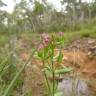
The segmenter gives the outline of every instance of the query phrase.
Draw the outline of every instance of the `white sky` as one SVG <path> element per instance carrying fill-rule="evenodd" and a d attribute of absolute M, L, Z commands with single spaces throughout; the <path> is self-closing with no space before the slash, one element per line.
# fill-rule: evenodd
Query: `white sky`
<path fill-rule="evenodd" d="M 15 4 L 13 0 L 1 0 L 6 4 L 8 5 L 5 7 L 0 8 L 0 9 L 5 10 L 6 10 L 11 13 L 13 10 Z M 54 6 L 55 4 L 56 9 L 59 10 L 61 9 L 61 5 L 60 0 L 48 0 L 48 2 L 51 2 Z M 83 1 L 91 2 L 93 0 L 85 0 Z M 18 2 L 21 0 L 16 0 Z"/>

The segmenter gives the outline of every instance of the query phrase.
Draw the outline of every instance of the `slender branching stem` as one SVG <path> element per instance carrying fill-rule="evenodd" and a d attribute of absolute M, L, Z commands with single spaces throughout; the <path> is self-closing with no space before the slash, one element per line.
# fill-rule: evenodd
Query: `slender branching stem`
<path fill-rule="evenodd" d="M 43 73 L 45 78 L 48 89 L 49 94 L 53 93 L 51 91 L 51 90 L 49 82 L 46 74 L 45 71 Z M 43 65 L 45 65 L 44 59 L 43 61 Z"/>
<path fill-rule="evenodd" d="M 51 59 L 52 71 L 53 83 L 53 87 L 52 96 L 54 96 L 55 90 L 55 78 L 54 65 L 53 59 L 54 55 L 54 50 L 52 48 L 52 54 Z"/>

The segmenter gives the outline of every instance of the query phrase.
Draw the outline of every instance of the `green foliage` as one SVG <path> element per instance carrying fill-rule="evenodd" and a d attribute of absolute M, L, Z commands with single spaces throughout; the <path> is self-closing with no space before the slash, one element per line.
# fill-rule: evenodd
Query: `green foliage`
<path fill-rule="evenodd" d="M 16 35 L 23 37 L 23 38 L 32 42 L 34 36 L 35 37 L 37 38 L 39 43 L 39 39 L 36 33 L 38 33 L 49 32 L 51 36 L 51 43 L 49 39 L 48 44 L 46 47 L 47 42 L 43 47 L 45 47 L 43 49 L 36 52 L 35 57 L 37 57 L 37 59 L 41 60 L 43 64 L 43 68 L 41 71 L 43 72 L 47 86 L 49 94 L 49 96 L 51 95 L 58 96 L 62 96 L 62 92 L 58 92 L 57 87 L 58 83 L 55 79 L 55 77 L 60 77 L 60 75 L 64 74 L 73 70 L 72 68 L 64 67 L 60 65 L 62 65 L 63 55 L 61 51 L 63 46 L 64 46 L 64 43 L 68 43 L 78 38 L 87 37 L 92 37 L 96 38 L 96 0 L 92 2 L 88 3 L 84 2 L 78 2 L 75 0 L 60 0 L 63 1 L 62 4 L 65 4 L 65 9 L 59 12 L 55 9 L 53 5 L 49 4 L 47 1 L 43 0 L 41 4 L 39 1 L 36 1 L 32 2 L 32 0 L 28 0 L 30 1 L 28 2 L 25 0 L 21 0 L 21 2 L 17 4 L 16 2 L 16 6 L 11 14 L 7 12 L 0 9 L 0 47 L 3 48 L 5 44 L 9 42 L 11 36 L 13 35 L 18 36 Z M 10 95 L 13 91 L 17 89 L 18 86 L 22 85 L 23 81 L 22 80 L 22 76 L 21 76 L 26 65 L 29 61 L 23 63 L 22 66 L 23 65 L 20 70 L 17 70 L 16 66 L 16 62 L 11 53 L 11 52 L 13 45 L 12 45 L 10 49 L 7 50 L 3 49 L 5 51 L 0 50 L 0 95 L 2 96 L 6 96 Z M 64 36 L 60 36 L 52 34 L 50 33 L 53 32 L 58 32 L 60 31 L 64 32 Z M 59 49 L 59 53 L 55 55 L 54 51 L 57 47 Z M 7 5 L 5 4 L 0 0 L 0 7 L 5 6 Z M 30 93 L 29 91 L 28 96 L 32 96 L 32 95 L 31 91 Z M 49 78 L 50 77 L 54 81 L 50 82 Z M 55 67 L 58 66 L 54 63 L 57 63 L 59 67 Z M 1 94 L 4 93 L 3 95 Z"/>
<path fill-rule="evenodd" d="M 33 96 L 31 91 L 30 91 L 24 96 Z"/>
<path fill-rule="evenodd" d="M 34 14 L 38 15 L 42 14 L 44 9 L 44 5 L 36 1 L 35 0 L 35 4 L 34 11 L 33 9 Z"/>
<path fill-rule="evenodd" d="M 3 52 L 1 50 L 2 59 L 0 56 L 0 84 L 1 82 L 0 87 L 3 89 L 0 89 L 0 94 L 2 94 L 4 90 L 5 90 L 7 85 L 8 85 L 10 81 L 10 79 L 11 81 L 14 76 L 16 71 L 16 67 L 12 64 L 11 59 L 13 59 L 9 57 L 13 54 L 10 52 L 10 54 L 8 53 L 10 55 L 7 55 L 7 51 L 5 55 L 5 52 Z M 3 49 L 4 51 L 5 51 L 5 49 Z M 9 77 L 10 77 L 10 78 L 9 79 Z"/>
<path fill-rule="evenodd" d="M 60 51 L 58 56 L 57 57 L 57 63 L 58 61 L 61 65 L 63 59 L 63 55 L 61 51 Z"/>
<path fill-rule="evenodd" d="M 63 67 L 63 68 L 56 70 L 55 69 L 55 74 L 58 74 L 56 75 L 60 74 L 59 75 L 62 74 L 69 72 L 73 70 L 72 68 Z"/>
<path fill-rule="evenodd" d="M 55 80 L 55 78 L 59 78 L 59 76 L 65 73 L 69 72 L 73 70 L 72 68 L 62 67 L 61 65 L 63 58 L 63 54 L 61 52 L 62 48 L 61 50 L 63 43 L 64 45 L 64 39 L 63 32 L 58 32 L 60 33 L 56 34 L 60 36 L 57 36 L 53 34 L 50 36 L 49 35 L 44 33 L 43 35 L 42 33 L 43 38 L 42 36 L 43 45 L 38 46 L 40 47 L 38 48 L 37 49 L 37 55 L 34 56 L 38 58 L 38 56 L 41 61 L 42 61 L 43 65 L 42 71 L 45 77 L 47 88 L 48 88 L 49 96 L 56 96 L 54 95 L 58 96 L 62 96 L 62 94 L 60 91 L 59 94 L 56 86 L 58 86 L 58 81 Z M 58 45 L 59 45 L 60 49 L 59 54 L 55 56 L 54 51 L 55 53 L 55 50 Z M 48 78 L 52 78 L 52 82 L 50 82 Z M 55 63 L 58 63 L 59 68 L 58 66 L 57 68 Z M 42 44 L 42 42 L 40 43 Z"/>
<path fill-rule="evenodd" d="M 14 89 L 15 84 L 16 84 L 19 77 L 22 73 L 25 67 L 28 63 L 32 57 L 34 53 L 35 50 L 33 50 L 33 51 L 30 55 L 27 61 L 23 63 L 21 69 L 17 72 L 16 73 L 14 77 L 8 86 L 3 95 L 4 96 L 10 96 L 11 91 Z"/>
<path fill-rule="evenodd" d="M 57 92 L 53 95 L 56 96 L 63 96 L 63 93 L 61 92 Z"/>
<path fill-rule="evenodd" d="M 25 0 L 21 0 L 20 3 L 16 3 L 14 9 L 14 10 L 11 15 L 8 12 L 0 10 L 0 32 L 5 32 L 6 30 L 6 33 L 14 33 L 29 32 L 40 32 L 40 33 L 44 32 L 48 32 L 69 31 L 78 31 L 82 30 L 82 28 L 89 24 L 91 25 L 93 20 L 95 22 L 96 22 L 95 18 L 96 12 L 96 7 L 95 9 L 96 2 L 94 1 L 89 3 L 75 0 L 61 0 L 62 4 L 66 5 L 64 9 L 63 11 L 63 9 L 59 12 L 57 11 L 53 5 L 48 3 L 48 2 L 44 0 L 41 2 L 37 1 L 33 1 L 29 0 L 29 2 Z M 67 6 L 66 4 L 67 2 Z"/>

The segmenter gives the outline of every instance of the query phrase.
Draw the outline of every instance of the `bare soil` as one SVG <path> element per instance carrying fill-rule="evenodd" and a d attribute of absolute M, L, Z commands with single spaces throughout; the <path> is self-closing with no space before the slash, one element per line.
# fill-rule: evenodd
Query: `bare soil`
<path fill-rule="evenodd" d="M 62 52 L 64 56 L 62 64 L 66 66 L 72 67 L 74 68 L 74 72 L 78 73 L 79 75 L 80 73 L 79 78 L 83 80 L 85 80 L 89 83 L 87 83 L 90 90 L 95 92 L 96 94 L 96 83 L 94 83 L 96 79 L 96 39 L 94 38 L 82 38 L 77 40 L 76 40 L 65 46 L 63 50 L 62 51 Z M 41 62 L 34 59 L 32 59 L 25 69 L 24 85 L 23 90 L 25 92 L 32 91 L 33 95 L 34 96 L 46 96 L 46 92 L 45 94 L 43 94 L 45 89 L 44 86 L 44 78 L 40 70 L 41 65 L 42 66 Z M 25 53 L 25 51 L 23 52 L 22 50 L 22 54 L 21 52 L 20 56 L 23 60 L 27 60 L 28 56 L 27 50 Z M 21 44 L 21 48 L 23 46 L 22 42 Z M 58 50 L 58 48 L 56 51 L 57 54 Z M 26 45 L 26 43 L 23 44 Z M 39 67 L 36 67 L 37 66 Z"/>

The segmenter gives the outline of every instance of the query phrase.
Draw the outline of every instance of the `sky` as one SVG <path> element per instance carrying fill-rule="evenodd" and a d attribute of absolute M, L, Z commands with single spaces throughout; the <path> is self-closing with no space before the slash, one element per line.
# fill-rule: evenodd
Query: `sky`
<path fill-rule="evenodd" d="M 5 10 L 10 13 L 12 12 L 15 4 L 13 0 L 3 0 L 4 3 L 8 5 L 7 6 L 0 8 L 0 9 Z M 52 3 L 55 7 L 57 10 L 61 10 L 61 5 L 60 0 L 48 0 L 48 2 Z M 83 1 L 91 2 L 93 0 L 85 0 Z M 16 0 L 16 2 L 19 2 L 21 0 Z"/>

